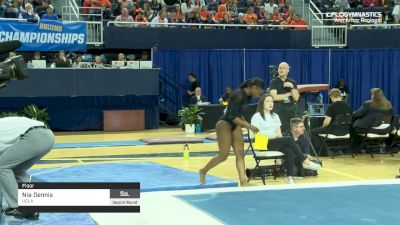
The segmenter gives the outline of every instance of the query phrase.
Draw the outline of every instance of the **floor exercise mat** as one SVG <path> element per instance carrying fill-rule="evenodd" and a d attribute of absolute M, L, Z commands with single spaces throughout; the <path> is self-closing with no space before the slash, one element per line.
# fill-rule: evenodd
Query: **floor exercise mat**
<path fill-rule="evenodd" d="M 133 141 L 123 141 L 103 142 L 88 142 L 68 143 L 56 143 L 53 148 L 55 149 L 66 148 L 81 148 L 100 147 L 104 147 L 123 146 L 130 146 L 145 145 L 147 144 L 142 141 L 137 140 Z"/>
<path fill-rule="evenodd" d="M 391 184 L 389 185 L 361 185 L 338 187 L 307 188 L 272 190 L 262 190 L 212 193 L 187 195 L 178 195 L 177 197 L 184 200 L 199 209 L 219 220 L 224 224 L 237 225 L 247 224 L 282 225 L 364 225 L 372 224 L 377 225 L 396 225 L 400 224 L 400 217 L 397 211 L 400 207 L 400 184 Z"/>
<path fill-rule="evenodd" d="M 2 215 L 2 219 L 3 219 L 0 223 L 0 225 L 98 225 L 91 217 L 88 213 L 40 213 L 39 220 L 17 219 L 11 216 L 6 216 Z"/>
<path fill-rule="evenodd" d="M 124 163 L 102 164 L 87 165 L 64 167 L 65 168 L 42 169 L 29 170 L 29 172 L 34 179 L 42 180 L 45 182 L 141 182 L 141 192 L 173 190 L 182 190 L 208 188 L 227 187 L 233 187 L 237 186 L 237 182 L 235 182 L 212 176 L 207 176 L 207 185 L 199 185 L 199 176 L 197 172 L 190 172 L 152 162 L 140 162 L 138 163 Z"/>
<path fill-rule="evenodd" d="M 140 139 L 140 141 L 142 141 L 150 145 L 159 144 L 171 144 L 190 143 L 202 143 L 205 141 L 201 138 L 194 138 L 186 137 L 183 137 L 179 138 L 148 138 Z"/>

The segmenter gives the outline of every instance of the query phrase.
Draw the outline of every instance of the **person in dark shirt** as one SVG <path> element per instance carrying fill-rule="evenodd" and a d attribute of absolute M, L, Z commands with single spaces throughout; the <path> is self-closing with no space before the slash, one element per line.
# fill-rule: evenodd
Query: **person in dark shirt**
<path fill-rule="evenodd" d="M 200 87 L 200 85 L 199 81 L 198 81 L 195 73 L 191 73 L 188 75 L 188 79 L 191 84 L 191 86 L 190 90 L 187 90 L 187 94 L 189 95 L 189 101 L 194 94 L 195 94 L 195 89 L 198 87 Z"/>
<path fill-rule="evenodd" d="M 342 101 L 341 93 L 339 89 L 334 88 L 330 90 L 329 95 L 332 102 L 329 106 L 326 113 L 322 126 L 311 130 L 312 136 L 312 142 L 315 149 L 320 149 L 322 142 L 322 138 L 318 134 L 325 134 L 329 132 L 334 135 L 343 135 L 347 134 L 350 130 L 344 130 L 338 127 L 333 129 L 329 129 L 329 126 L 334 119 L 339 115 L 352 114 L 352 109 L 348 103 Z M 321 153 L 326 155 L 327 153 L 326 148 Z"/>
<path fill-rule="evenodd" d="M 2 17 L 5 18 L 18 18 L 18 14 L 14 11 L 14 7 L 12 3 L 9 3 L 7 7 L 7 10 L 3 12 L 3 13 Z"/>
<path fill-rule="evenodd" d="M 303 121 L 301 118 L 297 118 L 295 117 L 290 120 L 291 131 L 291 135 L 294 139 L 296 143 L 300 148 L 302 152 L 308 158 L 312 158 L 310 157 L 311 153 L 311 146 L 309 142 L 305 136 L 304 137 L 305 126 Z"/>
<path fill-rule="evenodd" d="M 203 103 L 207 102 L 207 98 L 203 95 L 202 94 L 201 89 L 202 88 L 198 87 L 195 89 L 195 93 L 191 98 L 189 106 L 190 105 L 198 105 L 199 103 Z"/>
<path fill-rule="evenodd" d="M 348 101 L 348 97 L 350 93 L 349 89 L 345 84 L 345 83 L 344 79 L 340 79 L 336 86 L 334 87 L 340 90 L 343 101 L 347 102 Z"/>
<path fill-rule="evenodd" d="M 259 132 L 258 128 L 245 121 L 243 108 L 248 102 L 251 97 L 258 97 L 264 92 L 264 81 L 259 78 L 253 78 L 255 79 L 248 80 L 243 83 L 237 91 L 235 91 L 229 99 L 228 107 L 225 113 L 216 125 L 216 132 L 218 140 L 219 154 L 210 160 L 205 166 L 205 167 L 199 170 L 200 183 L 205 185 L 206 181 L 205 177 L 208 171 L 227 159 L 228 158 L 231 146 L 232 146 L 236 156 L 236 167 L 239 175 L 240 185 L 243 186 L 247 186 L 248 184 L 246 180 L 244 156 L 244 140 L 241 127 L 246 127 L 255 133 Z"/>
<path fill-rule="evenodd" d="M 219 103 L 222 104 L 224 103 L 222 102 L 228 102 L 229 99 L 232 93 L 232 88 L 228 86 L 228 87 L 225 88 L 225 94 L 220 97 L 219 99 Z"/>
<path fill-rule="evenodd" d="M 278 70 L 279 76 L 271 80 L 269 88 L 271 96 L 274 98 L 275 108 L 276 113 L 279 115 L 282 124 L 281 129 L 282 129 L 282 133 L 286 133 L 290 132 L 290 119 L 295 116 L 296 108 L 296 104 L 299 99 L 299 93 L 297 89 L 297 85 L 295 81 L 289 78 L 288 77 L 289 70 L 289 66 L 285 61 L 279 64 Z"/>
<path fill-rule="evenodd" d="M 378 88 L 371 88 L 371 100 L 365 102 L 358 110 L 353 113 L 353 118 L 354 122 L 352 126 L 353 128 L 351 133 L 352 145 L 352 152 L 359 152 L 361 146 L 360 145 L 362 142 L 362 136 L 356 134 L 362 134 L 368 132 L 379 134 L 390 132 L 394 125 L 396 121 L 392 119 L 392 123 L 391 126 L 386 128 L 387 129 L 371 130 L 371 129 L 375 124 L 378 119 L 385 115 L 390 115 L 394 118 L 396 118 L 396 114 L 393 108 L 391 103 L 385 97 L 382 89 Z"/>

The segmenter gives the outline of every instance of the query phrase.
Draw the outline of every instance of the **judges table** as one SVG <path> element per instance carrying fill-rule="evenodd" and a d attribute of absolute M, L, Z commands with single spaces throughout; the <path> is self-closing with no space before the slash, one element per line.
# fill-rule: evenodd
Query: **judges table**
<path fill-rule="evenodd" d="M 149 129 L 158 128 L 159 120 L 159 69 L 80 69 L 60 68 L 58 69 L 28 69 L 28 78 L 24 80 L 14 81 L 9 82 L 6 88 L 0 89 L 0 111 L 5 112 L 15 112 L 30 104 L 35 104 L 40 108 L 47 108 L 50 119 L 49 123 L 51 128 L 57 130 L 101 130 L 103 127 L 103 110 L 133 110 L 137 109 L 145 111 L 145 127 Z"/>
<path fill-rule="evenodd" d="M 202 125 L 202 129 L 205 131 L 211 130 L 215 129 L 215 126 L 217 122 L 222 116 L 224 113 L 225 106 L 217 104 L 213 104 L 209 105 L 201 105 L 199 106 L 204 114 L 202 115 L 201 115 L 203 119 Z M 257 108 L 257 104 L 250 104 L 252 105 L 245 106 L 243 109 L 245 117 L 245 118 L 249 123 L 251 119 L 251 118 L 254 114 L 255 113 Z"/>

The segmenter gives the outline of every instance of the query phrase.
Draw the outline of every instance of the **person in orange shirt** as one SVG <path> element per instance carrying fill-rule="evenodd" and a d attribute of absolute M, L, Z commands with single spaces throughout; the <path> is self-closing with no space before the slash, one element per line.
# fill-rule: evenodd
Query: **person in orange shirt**
<path fill-rule="evenodd" d="M 307 24 L 303 18 L 300 18 L 299 14 L 295 13 L 293 16 L 293 18 L 289 25 L 307 25 Z M 298 30 L 305 30 L 308 28 L 304 27 L 296 27 L 293 29 Z"/>
<path fill-rule="evenodd" d="M 225 14 L 228 14 L 228 17 L 230 21 L 231 19 L 229 12 L 226 10 L 226 6 L 224 5 L 220 5 L 218 8 L 218 12 L 216 13 L 214 18 L 216 18 L 214 19 L 218 21 L 222 21 L 222 18 L 223 20 Z"/>
<path fill-rule="evenodd" d="M 243 18 L 246 22 L 246 23 L 250 25 L 257 24 L 257 18 L 258 18 L 256 14 L 254 13 L 254 9 L 253 7 L 249 7 L 246 13 Z"/>
<path fill-rule="evenodd" d="M 207 20 L 207 15 L 208 17 L 209 12 L 207 8 L 207 5 L 203 5 L 203 7 L 202 5 L 199 13 L 200 18 L 200 22 L 201 21 L 203 22 Z"/>

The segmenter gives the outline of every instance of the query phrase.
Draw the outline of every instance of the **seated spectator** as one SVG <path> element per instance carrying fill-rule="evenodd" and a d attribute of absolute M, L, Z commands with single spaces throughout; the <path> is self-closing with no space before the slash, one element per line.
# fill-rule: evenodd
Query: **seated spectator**
<path fill-rule="evenodd" d="M 55 61 L 55 66 L 58 68 L 67 67 L 71 67 L 71 63 L 69 59 L 67 59 L 65 52 L 66 51 L 60 50 L 57 55 Z"/>
<path fill-rule="evenodd" d="M 221 19 L 220 24 L 229 24 L 233 23 L 231 21 L 231 19 L 228 13 L 225 13 L 222 20 Z M 231 27 L 225 27 L 228 28 L 233 28 Z"/>
<path fill-rule="evenodd" d="M 305 138 L 304 132 L 305 134 L 305 128 L 304 121 L 300 118 L 292 118 L 290 121 L 291 131 L 291 135 L 294 139 L 297 145 L 298 145 L 302 152 L 304 156 L 305 156 L 311 160 L 311 146 L 309 141 L 306 136 Z"/>
<path fill-rule="evenodd" d="M 208 10 L 207 5 L 203 5 L 200 9 L 199 15 L 200 19 L 200 21 L 204 23 L 207 19 L 207 17 L 210 12 Z"/>
<path fill-rule="evenodd" d="M 40 19 L 40 18 L 37 13 L 33 10 L 33 6 L 29 3 L 26 3 L 25 6 L 25 10 L 27 11 L 20 13 L 19 18 L 23 19 L 27 19 L 29 22 L 29 20 L 34 21 L 39 21 Z"/>
<path fill-rule="evenodd" d="M 279 12 L 279 9 L 278 8 L 274 8 L 272 16 L 272 20 L 276 22 L 279 22 L 279 24 L 282 20 L 282 18 Z"/>
<path fill-rule="evenodd" d="M 139 8 L 136 10 L 137 14 L 135 18 L 135 22 L 143 22 L 143 24 L 138 24 L 139 27 L 147 27 L 148 25 L 147 26 L 148 21 L 146 17 L 144 15 L 143 17 L 142 10 Z"/>
<path fill-rule="evenodd" d="M 201 88 L 199 87 L 197 87 L 194 92 L 194 94 L 191 98 L 189 104 L 190 105 L 199 105 L 197 104 L 202 103 L 207 102 L 207 98 L 203 95 L 202 96 Z"/>
<path fill-rule="evenodd" d="M 33 60 L 42 60 L 41 55 L 41 53 L 37 51 L 37 52 L 34 53 Z"/>
<path fill-rule="evenodd" d="M 186 14 L 185 15 L 191 12 L 193 9 L 192 1 L 190 0 L 184 0 L 184 2 L 180 5 L 182 13 Z"/>
<path fill-rule="evenodd" d="M 72 65 L 73 68 L 78 68 L 80 67 L 80 63 L 83 62 L 83 59 L 81 54 L 77 54 Z"/>
<path fill-rule="evenodd" d="M 90 7 L 95 8 L 101 8 L 102 13 L 104 18 L 109 19 L 111 16 L 111 4 L 109 0 L 92 0 L 91 3 Z M 96 14 L 101 13 L 96 9 L 90 9 L 89 12 L 91 14 Z M 99 17 L 94 17 L 92 18 L 98 20 L 101 18 Z"/>
<path fill-rule="evenodd" d="M 380 5 L 379 0 L 362 0 L 364 8 L 365 7 L 380 7 Z"/>
<path fill-rule="evenodd" d="M 249 7 L 247 10 L 247 11 L 243 18 L 246 22 L 248 25 L 252 25 L 257 24 L 257 20 L 258 20 L 257 16 L 254 12 L 254 8 L 253 7 Z"/>
<path fill-rule="evenodd" d="M 264 7 L 262 5 L 259 10 L 258 15 L 257 14 L 258 19 L 257 23 L 260 24 L 265 24 L 267 19 L 267 14 Z"/>
<path fill-rule="evenodd" d="M 300 18 L 300 15 L 296 13 L 297 14 L 294 14 L 292 19 L 290 23 L 288 24 L 291 25 L 295 26 L 302 25 L 307 25 L 307 24 L 303 18 Z M 293 29 L 298 30 L 305 30 L 308 28 L 304 27 L 296 27 Z"/>
<path fill-rule="evenodd" d="M 28 11 L 25 9 L 27 3 L 31 4 L 30 3 L 30 0 L 24 0 L 21 2 L 20 0 L 21 5 L 20 3 L 19 10 L 20 11 L 18 12 L 23 13 Z"/>
<path fill-rule="evenodd" d="M 246 25 L 247 24 L 245 20 L 242 18 L 244 18 L 244 14 L 243 13 L 239 13 L 238 16 L 234 22 L 234 24 Z M 235 28 L 239 29 L 247 29 L 247 27 L 243 26 L 240 26 Z"/>
<path fill-rule="evenodd" d="M 158 12 L 160 9 L 161 11 L 161 6 L 160 2 L 159 2 L 156 0 L 152 0 L 150 1 L 149 2 L 150 7 L 153 11 Z"/>
<path fill-rule="evenodd" d="M 119 53 L 118 56 L 117 61 L 121 61 L 126 62 L 126 58 L 124 53 Z"/>
<path fill-rule="evenodd" d="M 192 10 L 189 14 L 189 16 L 186 22 L 189 23 L 200 23 L 200 21 L 198 15 L 196 11 Z M 191 27 L 194 28 L 198 28 L 195 26 Z"/>
<path fill-rule="evenodd" d="M 35 8 L 35 10 L 39 16 L 41 18 L 46 12 L 47 14 L 47 9 L 49 5 L 49 2 L 47 0 L 43 0 L 41 5 Z"/>
<path fill-rule="evenodd" d="M 43 14 L 42 19 L 49 20 L 56 20 L 56 21 L 58 20 L 58 16 L 52 12 L 54 12 L 54 7 L 51 5 L 49 5 L 47 9 L 47 13 L 45 14 Z"/>
<path fill-rule="evenodd" d="M 349 94 L 350 94 L 349 88 L 346 85 L 344 79 L 340 79 L 335 87 L 336 88 L 340 90 L 342 99 L 343 99 L 343 101 L 347 102 Z"/>
<path fill-rule="evenodd" d="M 400 7 L 398 2 L 394 7 L 392 13 L 392 15 L 394 19 L 394 23 L 399 24 L 400 22 Z"/>
<path fill-rule="evenodd" d="M 151 20 L 155 17 L 156 12 L 155 11 L 151 9 L 150 4 L 146 2 L 147 3 L 144 3 L 142 11 L 143 17 L 144 15 L 147 19 L 148 20 L 150 21 Z"/>
<path fill-rule="evenodd" d="M 224 5 L 220 5 L 218 8 L 218 12 L 215 14 L 214 19 L 219 22 L 223 20 L 225 14 L 228 14 L 229 15 L 229 19 L 230 17 L 229 12 L 226 11 L 226 6 Z"/>
<path fill-rule="evenodd" d="M 148 61 L 149 59 L 149 55 L 147 51 L 143 51 L 139 60 L 140 61 Z"/>
<path fill-rule="evenodd" d="M 379 118 L 384 115 L 391 115 L 395 118 L 396 116 L 392 106 L 391 102 L 387 100 L 381 88 L 371 88 L 371 100 L 365 102 L 358 110 L 353 113 L 353 118 L 354 122 L 352 126 L 353 128 L 351 135 L 352 143 L 352 148 L 353 152 L 359 152 L 363 138 L 364 137 L 355 134 L 364 134 L 367 132 L 371 132 L 371 129 Z M 392 127 L 387 127 L 386 129 L 378 130 L 372 130 L 372 134 L 373 133 L 381 134 L 390 131 Z"/>
<path fill-rule="evenodd" d="M 228 102 L 229 99 L 233 91 L 231 87 L 230 88 L 229 86 L 225 88 L 225 94 L 220 97 L 219 99 L 219 103 L 222 104 L 224 103 L 222 102 Z"/>
<path fill-rule="evenodd" d="M 230 14 L 231 16 L 236 17 L 238 13 L 238 9 L 236 4 L 235 1 L 236 0 L 229 0 L 229 1 L 226 6 L 227 10 Z"/>
<path fill-rule="evenodd" d="M 203 21 L 204 24 L 215 24 L 214 18 L 212 13 L 210 11 L 207 16 L 206 21 Z M 207 26 L 203 28 L 211 29 L 215 29 L 217 27 L 213 26 Z"/>
<path fill-rule="evenodd" d="M 342 101 L 341 94 L 339 89 L 334 88 L 330 90 L 329 95 L 332 102 L 329 106 L 326 113 L 322 126 L 311 130 L 312 136 L 312 142 L 315 149 L 320 149 L 321 145 L 322 145 L 323 141 L 319 134 L 326 134 L 329 130 L 329 125 L 335 120 L 337 116 L 347 114 L 351 115 L 352 111 L 351 106 L 347 103 Z M 337 135 L 339 136 L 347 134 L 349 130 L 336 129 L 334 130 L 330 130 L 330 134 Z M 327 155 L 326 149 L 323 149 L 321 152 L 322 155 Z"/>
<path fill-rule="evenodd" d="M 274 3 L 274 0 L 269 0 L 267 5 L 267 2 L 264 7 L 265 7 L 265 12 L 272 14 L 273 14 L 274 8 L 278 8 L 278 5 Z"/>
<path fill-rule="evenodd" d="M 127 8 L 123 8 L 121 12 L 121 15 L 117 16 L 115 20 L 115 21 L 128 22 L 134 22 L 133 18 L 128 14 L 128 10 Z M 123 27 L 121 26 L 130 27 L 134 25 L 132 24 L 127 24 L 117 23 L 114 25 L 118 26 Z"/>
<path fill-rule="evenodd" d="M 184 12 L 183 14 L 183 12 L 180 5 L 179 4 L 175 4 L 175 8 L 176 16 L 177 21 L 181 22 L 186 21 L 186 16 Z"/>
<path fill-rule="evenodd" d="M 205 1 L 203 0 L 192 0 L 192 5 L 196 7 L 201 8 L 201 6 L 206 5 Z"/>
<path fill-rule="evenodd" d="M 152 21 L 151 20 L 152 25 L 150 26 L 155 27 L 167 27 L 168 21 L 166 17 L 166 12 L 161 10 L 160 12 L 159 10 L 158 16 L 154 17 Z"/>
<path fill-rule="evenodd" d="M 100 56 L 95 56 L 95 60 L 92 65 L 93 68 L 104 68 L 104 65 Z M 121 61 L 120 59 L 119 61 Z"/>
<path fill-rule="evenodd" d="M 129 11 L 132 9 L 133 5 L 133 4 L 132 0 L 119 0 L 117 4 L 120 3 L 121 3 L 122 8 L 127 8 L 128 12 Z"/>
<path fill-rule="evenodd" d="M 121 15 L 122 11 L 122 3 L 120 2 L 118 2 L 115 7 L 111 15 L 110 16 L 111 19 L 115 19 L 117 16 Z M 132 14 L 131 16 L 133 16 Z"/>
<path fill-rule="evenodd" d="M 334 7 L 337 8 L 347 9 L 350 8 L 350 4 L 349 4 L 348 0 L 335 0 Z"/>
<path fill-rule="evenodd" d="M 7 10 L 3 12 L 2 17 L 5 18 L 18 18 L 18 14 L 15 12 L 14 7 L 12 3 L 9 3 L 7 6 Z"/>
<path fill-rule="evenodd" d="M 300 148 L 296 144 L 292 137 L 282 137 L 280 126 L 281 126 L 281 122 L 278 115 L 273 111 L 274 102 L 272 96 L 265 94 L 260 99 L 257 110 L 251 119 L 251 124 L 259 129 L 260 134 L 268 136 L 268 146 L 266 146 L 266 149 L 272 149 L 284 153 L 285 167 L 287 176 L 286 181 L 290 184 L 294 184 L 293 178 L 294 172 L 295 159 L 297 159 L 301 162 L 303 167 L 307 169 L 318 170 L 320 167 L 320 165 L 312 162 L 303 154 Z"/>

